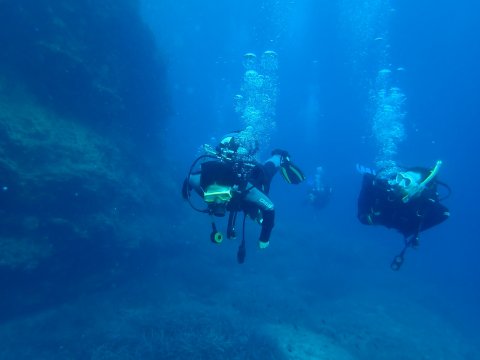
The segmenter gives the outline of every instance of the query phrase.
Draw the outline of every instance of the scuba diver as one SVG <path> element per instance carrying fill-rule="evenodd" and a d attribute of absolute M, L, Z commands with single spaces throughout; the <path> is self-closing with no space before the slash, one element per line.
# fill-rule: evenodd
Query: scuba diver
<path fill-rule="evenodd" d="M 404 237 L 404 248 L 393 260 L 391 264 L 392 270 L 399 270 L 403 263 L 406 250 L 410 247 L 416 249 L 419 245 L 419 233 L 439 224 L 449 218 L 449 210 L 440 202 L 450 195 L 450 187 L 437 179 L 437 174 L 442 163 L 438 161 L 433 169 L 429 169 L 418 167 L 396 171 L 390 175 L 380 172 L 379 173 L 362 167 L 358 168 L 363 174 L 363 181 L 361 190 L 358 200 L 358 218 L 364 225 L 380 225 L 398 230 Z M 438 191 L 438 185 L 444 186 L 448 191 L 447 196 L 440 198 Z"/>
<path fill-rule="evenodd" d="M 307 199 L 308 203 L 312 205 L 316 209 L 321 209 L 325 207 L 328 203 L 330 199 L 332 192 L 332 188 L 324 183 L 324 170 L 321 166 L 317 167 L 313 182 L 310 185 L 307 195 Z"/>
<path fill-rule="evenodd" d="M 275 211 L 274 204 L 268 196 L 271 181 L 278 169 L 286 181 L 291 184 L 298 184 L 305 180 L 303 172 L 293 164 L 287 151 L 278 149 L 274 150 L 268 160 L 262 164 L 255 159 L 255 155 L 258 151 L 258 142 L 249 140 L 240 132 L 235 132 L 226 135 L 215 149 L 208 145 L 204 146 L 205 153 L 196 159 L 193 163 L 182 187 L 182 195 L 195 210 L 214 216 L 223 217 L 228 212 L 227 238 L 236 238 L 235 223 L 238 212 L 244 212 L 242 241 L 237 252 L 237 259 L 239 263 L 243 263 L 245 258 L 245 219 L 247 215 L 262 225 L 258 243 L 259 248 L 263 249 L 269 246 L 271 232 L 274 226 Z M 215 223 L 212 218 L 212 232 L 210 237 L 212 242 L 219 244 L 223 241 L 223 236 L 217 229 Z M 191 201 L 191 190 L 195 191 L 208 206 L 204 209 L 198 208 Z"/>
<path fill-rule="evenodd" d="M 275 212 L 273 203 L 268 196 L 271 181 L 278 169 L 287 182 L 295 184 L 302 182 L 305 178 L 302 172 L 291 161 L 288 152 L 281 150 L 274 150 L 271 157 L 263 164 L 258 163 L 254 157 L 258 149 L 258 143 L 242 139 L 241 132 L 226 135 L 215 149 L 205 145 L 206 153 L 195 160 L 183 185 L 182 193 L 184 198 L 188 200 L 194 209 L 215 216 L 224 216 L 229 211 L 227 238 L 236 238 L 235 223 L 238 211 L 242 211 L 260 223 L 262 228 L 259 239 L 259 248 L 268 248 L 271 231 L 273 230 Z M 190 200 L 190 193 L 193 188 L 207 204 L 207 209 L 196 208 Z M 222 243 L 223 237 L 217 230 L 214 222 L 212 220 L 212 227 L 211 240 L 215 243 Z M 244 235 L 237 256 L 238 261 L 242 263 L 245 256 Z M 199 169 L 194 168 L 202 161 Z"/>

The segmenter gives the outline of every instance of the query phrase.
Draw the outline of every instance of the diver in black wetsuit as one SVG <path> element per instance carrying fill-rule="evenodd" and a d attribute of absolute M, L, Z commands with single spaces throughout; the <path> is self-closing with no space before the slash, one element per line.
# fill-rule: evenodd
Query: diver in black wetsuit
<path fill-rule="evenodd" d="M 274 205 L 268 195 L 271 181 L 278 169 L 287 182 L 295 184 L 302 182 L 305 178 L 302 172 L 291 161 L 288 152 L 281 150 L 274 150 L 271 156 L 265 163 L 261 164 L 256 161 L 254 156 L 258 149 L 258 144 L 242 140 L 239 131 L 225 136 L 215 150 L 211 149 L 207 155 L 203 155 L 195 161 L 183 185 L 182 196 L 190 202 L 190 193 L 192 189 L 208 204 L 207 209 L 202 210 L 196 208 L 192 205 L 196 210 L 218 216 L 223 216 L 229 211 L 229 218 L 227 232 L 227 238 L 235 238 L 235 224 L 237 213 L 241 211 L 261 224 L 261 231 L 258 244 L 261 249 L 268 247 L 271 233 L 274 226 L 275 212 Z M 217 230 L 213 221 L 211 239 L 214 243 L 221 243 L 223 238 Z M 244 236 L 237 255 L 239 263 L 244 262 L 245 250 Z M 200 169 L 195 169 L 197 163 L 202 160 L 208 160 L 201 163 Z"/>
<path fill-rule="evenodd" d="M 316 172 L 313 180 L 311 183 L 307 193 L 307 200 L 310 205 L 314 208 L 318 210 L 322 209 L 329 203 L 332 192 L 332 187 L 326 184 L 324 180 L 324 169 L 320 166 L 316 168 Z"/>
<path fill-rule="evenodd" d="M 438 191 L 438 185 L 449 187 L 436 179 L 441 162 L 439 161 L 433 169 L 415 168 L 395 172 L 389 176 L 385 176 L 371 172 L 364 174 L 362 186 L 358 201 L 358 219 L 365 225 L 380 225 L 398 230 L 404 237 L 405 245 L 400 254 L 396 256 L 391 264 L 392 270 L 398 270 L 403 263 L 405 250 L 410 247 L 417 248 L 419 244 L 419 233 L 439 224 L 446 220 L 450 215 L 447 207 L 440 203 Z"/>

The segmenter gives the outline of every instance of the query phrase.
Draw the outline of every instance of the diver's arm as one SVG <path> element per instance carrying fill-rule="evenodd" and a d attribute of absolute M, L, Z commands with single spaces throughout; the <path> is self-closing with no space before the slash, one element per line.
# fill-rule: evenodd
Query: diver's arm
<path fill-rule="evenodd" d="M 194 190 L 197 194 L 203 197 L 203 190 L 201 186 L 201 173 L 199 172 L 195 172 L 197 173 L 192 173 L 188 179 L 189 184 L 189 188 Z"/>

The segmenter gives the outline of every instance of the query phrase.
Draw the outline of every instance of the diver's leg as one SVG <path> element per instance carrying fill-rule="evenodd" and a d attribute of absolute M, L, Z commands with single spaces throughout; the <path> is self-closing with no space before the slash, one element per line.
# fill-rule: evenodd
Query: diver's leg
<path fill-rule="evenodd" d="M 275 216 L 274 205 L 268 196 L 257 188 L 254 187 L 249 190 L 245 196 L 244 200 L 252 205 L 256 208 L 261 210 L 263 219 L 261 224 L 262 228 L 261 233 L 259 239 L 259 245 L 262 249 L 268 246 L 271 233 L 274 226 L 274 218 Z M 251 187 L 250 183 L 248 188 Z"/>
<path fill-rule="evenodd" d="M 259 239 L 260 244 L 260 247 L 267 247 L 269 243 L 271 232 L 274 226 L 274 221 L 275 213 L 272 209 L 272 211 L 263 211 L 263 216 L 262 227 Z"/>

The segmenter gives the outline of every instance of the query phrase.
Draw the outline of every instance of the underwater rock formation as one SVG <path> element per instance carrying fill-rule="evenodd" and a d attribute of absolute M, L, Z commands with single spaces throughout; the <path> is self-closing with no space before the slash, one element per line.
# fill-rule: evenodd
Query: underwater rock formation
<path fill-rule="evenodd" d="M 143 141 L 153 136 L 167 111 L 168 107 L 164 68 L 154 43 L 153 35 L 140 18 L 138 0 L 51 0 L 41 1 L 19 0 L 0 1 L 0 73 L 16 83 L 20 82 L 44 104 L 62 114 L 77 118 L 103 131 L 114 131 L 136 137 Z"/>
<path fill-rule="evenodd" d="M 158 219 L 158 215 L 170 201 L 163 194 L 172 190 L 173 182 L 150 165 L 160 159 L 154 159 L 148 146 L 158 142 L 157 134 L 168 111 L 166 84 L 163 65 L 158 55 L 152 35 L 140 18 L 138 0 L 48 0 L 44 1 L 0 0 L 0 167 L 0 280 L 12 295 L 20 282 L 12 280 L 12 272 L 19 276 L 36 276 L 36 283 L 47 282 L 49 287 L 56 287 L 53 276 L 65 276 L 73 290 L 75 282 L 102 271 L 110 271 L 119 254 L 131 253 L 146 243 L 158 243 L 166 231 L 169 219 Z M 5 303 L 16 304 L 13 297 L 3 297 L 0 306 L 6 310 Z M 17 297 L 25 298 L 25 291 L 18 286 Z M 33 279 L 26 279 L 24 287 L 31 287 Z M 77 292 L 86 291 L 79 286 Z M 42 297 L 41 290 L 35 296 Z"/>
<path fill-rule="evenodd" d="M 101 246 L 109 242 L 128 247 L 135 247 L 139 237 L 147 238 L 148 226 L 136 232 L 129 231 L 130 226 L 135 226 L 136 218 L 150 209 L 157 198 L 150 190 L 150 185 L 141 181 L 136 173 L 129 173 L 128 164 L 122 157 L 121 151 L 111 142 L 78 123 L 60 117 L 24 98 L 20 101 L 15 97 L 0 102 L 0 266 L 24 269 L 33 269 L 41 259 L 50 255 L 55 251 L 79 242 L 85 243 L 92 239 Z"/>

